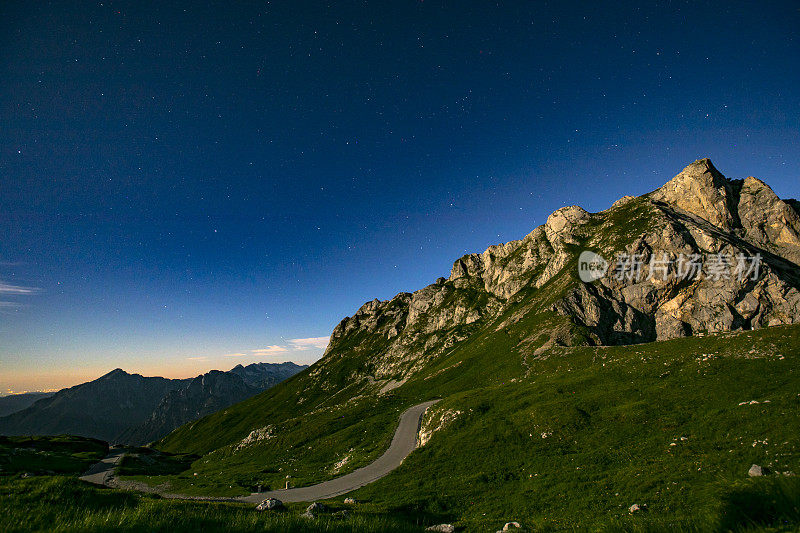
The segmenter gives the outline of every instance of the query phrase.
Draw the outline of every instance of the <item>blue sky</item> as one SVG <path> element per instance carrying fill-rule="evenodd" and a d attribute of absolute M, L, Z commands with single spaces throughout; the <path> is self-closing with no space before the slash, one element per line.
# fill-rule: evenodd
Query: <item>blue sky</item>
<path fill-rule="evenodd" d="M 11 1 L 0 6 L 0 250 L 0 390 L 52 389 L 91 379 L 116 367 L 148 374 L 183 376 L 254 361 L 314 361 L 335 324 L 366 301 L 417 289 L 446 274 L 456 257 L 525 235 L 560 206 L 576 204 L 598 212 L 623 195 L 648 193 L 698 157 L 710 157 L 727 177 L 758 176 L 783 197 L 799 197 L 800 110 L 800 13 L 795 3 L 665 2 L 650 4 L 422 2 L 262 3 L 170 2 L 28 3 Z"/>

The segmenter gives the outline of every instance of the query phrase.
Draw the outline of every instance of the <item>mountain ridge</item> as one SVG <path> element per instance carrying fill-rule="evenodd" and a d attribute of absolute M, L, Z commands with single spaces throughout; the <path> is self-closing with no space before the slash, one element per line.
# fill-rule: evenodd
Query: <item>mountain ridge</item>
<path fill-rule="evenodd" d="M 63 389 L 24 408 L 0 418 L 0 434 L 9 435 L 32 434 L 70 434 L 129 444 L 144 444 L 161 437 L 180 425 L 255 395 L 306 367 L 292 363 L 254 363 L 245 367 L 238 365 L 230 371 L 212 371 L 193 378 L 171 379 L 160 377 L 146 377 L 117 368 L 92 381 Z M 247 380 L 239 374 L 248 375 Z"/>

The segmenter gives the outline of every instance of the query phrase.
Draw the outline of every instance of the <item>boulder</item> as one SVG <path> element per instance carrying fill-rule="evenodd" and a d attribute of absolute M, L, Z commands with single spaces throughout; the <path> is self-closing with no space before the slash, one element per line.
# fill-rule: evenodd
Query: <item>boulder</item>
<path fill-rule="evenodd" d="M 753 464 L 748 471 L 748 475 L 751 477 L 759 477 L 764 476 L 769 474 L 769 469 L 765 467 L 759 465 Z"/>
<path fill-rule="evenodd" d="M 512 529 L 520 529 L 521 527 L 519 523 L 515 521 L 511 521 L 513 522 L 509 522 L 504 525 L 502 531 L 508 531 Z"/>
<path fill-rule="evenodd" d="M 262 501 L 256 508 L 257 511 L 261 511 L 277 509 L 283 507 L 283 502 L 276 498 L 269 498 Z"/>
<path fill-rule="evenodd" d="M 315 518 L 316 514 L 324 512 L 326 508 L 323 503 L 314 502 L 308 506 L 302 516 L 309 518 Z"/>
<path fill-rule="evenodd" d="M 325 507 L 324 504 L 318 502 L 314 502 L 308 506 L 306 510 L 306 512 L 316 513 L 325 511 Z"/>
<path fill-rule="evenodd" d="M 454 525 L 448 524 L 440 524 L 436 525 L 430 526 L 426 528 L 426 531 L 438 532 L 439 533 L 454 533 L 455 529 Z"/>
<path fill-rule="evenodd" d="M 647 510 L 647 505 L 645 504 L 634 504 L 629 507 L 629 511 L 631 514 L 639 512 L 642 512 Z"/>
<path fill-rule="evenodd" d="M 348 497 L 344 499 L 344 504 L 352 505 L 356 503 L 356 500 Z"/>

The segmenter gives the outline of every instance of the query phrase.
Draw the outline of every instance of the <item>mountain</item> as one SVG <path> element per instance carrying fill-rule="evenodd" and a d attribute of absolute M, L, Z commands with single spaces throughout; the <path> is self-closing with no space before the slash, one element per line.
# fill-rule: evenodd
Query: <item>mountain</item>
<path fill-rule="evenodd" d="M 53 395 L 55 393 L 49 392 L 33 392 L 27 393 L 14 394 L 0 397 L 0 417 L 19 411 L 28 407 L 40 399 L 42 399 Z"/>
<path fill-rule="evenodd" d="M 399 413 L 411 405 L 435 398 L 441 399 L 424 417 L 420 434 L 425 447 L 413 453 L 395 473 L 359 491 L 373 504 L 471 524 L 467 530 L 488 530 L 503 518 L 538 517 L 540 527 L 582 528 L 590 516 L 629 517 L 628 506 L 647 498 L 655 530 L 676 529 L 701 511 L 715 513 L 726 505 L 726 480 L 737 479 L 756 461 L 789 470 L 800 468 L 800 457 L 788 443 L 774 453 L 759 442 L 791 443 L 798 426 L 796 390 L 800 387 L 800 222 L 796 202 L 782 200 L 760 179 L 728 180 L 705 158 L 691 164 L 655 192 L 621 199 L 603 212 L 589 213 L 577 206 L 561 208 L 525 237 L 456 259 L 448 276 L 412 293 L 402 292 L 387 301 L 371 300 L 335 327 L 323 358 L 305 371 L 265 392 L 179 428 L 154 445 L 163 451 L 200 454 L 190 469 L 197 475 L 169 478 L 174 491 L 200 495 L 244 495 L 256 487 L 302 486 L 339 476 L 371 462 L 389 446 Z M 701 267 L 700 275 L 687 274 L 687 262 Z M 595 264 L 590 280 L 582 278 L 590 263 Z M 768 399 L 767 407 L 742 410 Z"/>
<path fill-rule="evenodd" d="M 178 426 L 252 396 L 306 367 L 289 363 L 273 364 L 255 363 L 244 367 L 240 364 L 230 372 L 212 371 L 192 379 L 169 379 L 158 377 L 144 377 L 117 369 L 93 381 L 62 390 L 18 412 L 0 418 L 0 435 L 47 435 L 70 434 L 132 444 L 143 444 L 161 437 Z"/>
<path fill-rule="evenodd" d="M 781 201 L 767 185 L 753 177 L 739 182 L 725 179 L 706 158 L 693 163 L 660 189 L 638 198 L 626 197 L 604 212 L 591 214 L 576 205 L 553 212 L 545 223 L 521 240 L 490 247 L 481 254 L 469 254 L 455 261 L 450 276 L 412 294 L 401 293 L 388 302 L 369 301 L 352 317 L 344 319 L 332 333 L 328 354 L 350 345 L 349 339 L 365 335 L 374 343 L 387 345 L 385 354 L 373 351 L 377 378 L 406 377 L 467 336 L 478 325 L 515 311 L 497 327 L 505 327 L 534 313 L 556 326 L 524 340 L 535 355 L 550 346 L 580 344 L 612 345 L 670 339 L 700 332 L 721 332 L 800 322 L 800 218 L 791 204 Z M 669 263 L 666 277 L 660 269 L 651 277 L 650 262 L 660 260 L 665 253 L 670 260 L 697 255 L 708 266 L 715 255 L 723 255 L 733 263 L 740 254 L 746 257 L 761 255 L 759 278 L 738 280 L 729 267 L 729 277 L 686 279 L 677 276 L 678 262 Z M 641 265 L 641 278 L 618 278 L 610 261 L 606 276 L 593 284 L 574 279 L 578 254 L 584 249 L 594 251 L 610 260 L 620 254 L 638 258 Z"/>
<path fill-rule="evenodd" d="M 62 390 L 19 412 L 0 418 L 0 434 L 9 435 L 33 434 L 40 435 L 70 434 L 110 441 L 131 425 L 143 422 L 157 406 L 161 398 L 171 391 L 185 386 L 186 380 L 142 376 L 138 374 L 130 374 L 120 369 L 116 369 L 98 379 Z"/>
<path fill-rule="evenodd" d="M 308 365 L 298 365 L 292 362 L 286 362 L 282 363 L 255 363 L 245 366 L 239 364 L 229 371 L 232 374 L 239 376 L 249 386 L 263 391 L 296 374 L 308 367 Z"/>
<path fill-rule="evenodd" d="M 307 368 L 307 365 L 299 365 L 289 362 L 283 363 L 254 363 L 246 366 L 238 365 L 228 372 L 214 370 L 193 379 L 184 387 L 171 391 L 163 398 L 147 420 L 138 426 L 132 427 L 118 436 L 117 440 L 131 444 L 143 444 L 159 439 L 181 425 L 239 402 L 267 389 Z"/>

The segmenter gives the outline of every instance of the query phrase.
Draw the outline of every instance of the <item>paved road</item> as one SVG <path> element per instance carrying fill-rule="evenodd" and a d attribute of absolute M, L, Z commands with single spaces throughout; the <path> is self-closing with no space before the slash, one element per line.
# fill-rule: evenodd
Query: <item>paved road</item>
<path fill-rule="evenodd" d="M 405 458 L 417 447 L 417 438 L 422 416 L 426 410 L 438 400 L 421 403 L 410 408 L 401 415 L 399 424 L 392 441 L 386 452 L 370 464 L 341 477 L 329 481 L 306 487 L 257 493 L 253 493 L 249 496 L 237 498 L 238 500 L 253 503 L 259 503 L 267 498 L 277 498 L 284 502 L 300 502 L 320 500 L 341 495 L 371 483 L 385 476 L 400 465 Z"/>
<path fill-rule="evenodd" d="M 113 477 L 114 470 L 124 454 L 126 450 L 115 450 L 99 462 L 92 465 L 86 473 L 78 479 L 98 485 L 106 485 L 111 477 Z"/>

